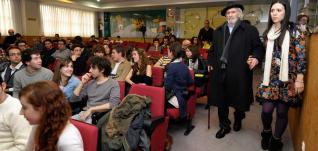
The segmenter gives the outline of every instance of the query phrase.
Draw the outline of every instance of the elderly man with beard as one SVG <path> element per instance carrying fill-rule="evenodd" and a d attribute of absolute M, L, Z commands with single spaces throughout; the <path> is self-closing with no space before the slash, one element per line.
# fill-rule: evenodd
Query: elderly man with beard
<path fill-rule="evenodd" d="M 259 34 L 256 28 L 239 20 L 243 15 L 244 6 L 232 3 L 222 10 L 221 15 L 226 17 L 227 21 L 214 31 L 213 47 L 210 47 L 208 61 L 208 69 L 211 73 L 210 89 L 208 93 L 208 101 L 209 105 L 218 106 L 218 113 L 220 130 L 216 134 L 216 138 L 221 139 L 232 130 L 230 126 L 231 122 L 228 117 L 229 113 L 229 107 L 231 106 L 235 109 L 234 116 L 234 124 L 233 128 L 235 132 L 241 130 L 241 123 L 245 116 L 245 112 L 249 110 L 250 106 L 253 101 L 253 93 L 252 86 L 253 74 L 252 69 L 262 60 L 264 53 L 264 49 L 259 37 Z"/>

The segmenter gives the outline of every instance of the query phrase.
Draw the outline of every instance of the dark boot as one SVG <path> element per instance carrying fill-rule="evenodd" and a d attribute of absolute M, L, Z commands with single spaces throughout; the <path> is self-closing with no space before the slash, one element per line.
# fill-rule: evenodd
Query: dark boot
<path fill-rule="evenodd" d="M 231 127 L 230 126 L 231 122 L 230 120 L 226 120 L 221 123 L 220 124 L 220 128 L 216 134 L 216 135 L 215 137 L 219 139 L 223 138 L 223 137 L 231 131 Z"/>
<path fill-rule="evenodd" d="M 235 111 L 234 114 L 234 118 L 235 118 L 233 126 L 233 130 L 237 132 L 238 130 L 239 132 L 242 126 L 242 121 L 245 117 L 245 113 L 242 111 Z"/>
<path fill-rule="evenodd" d="M 267 150 L 269 146 L 270 140 L 270 139 L 272 136 L 272 131 L 262 131 L 261 136 L 262 136 L 261 145 L 263 150 Z"/>
<path fill-rule="evenodd" d="M 281 139 L 276 139 L 273 137 L 271 137 L 269 145 L 268 151 L 281 151 L 283 146 L 283 142 L 282 144 Z"/>

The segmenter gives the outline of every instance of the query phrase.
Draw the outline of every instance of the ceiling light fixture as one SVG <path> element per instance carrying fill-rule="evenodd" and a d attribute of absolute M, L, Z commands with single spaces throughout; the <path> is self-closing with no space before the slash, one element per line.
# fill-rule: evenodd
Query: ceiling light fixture
<path fill-rule="evenodd" d="M 100 2 L 100 0 L 97 0 L 97 2 Z"/>

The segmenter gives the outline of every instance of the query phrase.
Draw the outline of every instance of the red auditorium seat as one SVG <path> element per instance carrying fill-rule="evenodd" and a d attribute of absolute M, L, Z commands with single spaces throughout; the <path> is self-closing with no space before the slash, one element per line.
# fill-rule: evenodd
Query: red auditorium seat
<path fill-rule="evenodd" d="M 152 67 L 152 86 L 161 87 L 163 86 L 164 78 L 164 72 L 162 68 L 156 67 Z"/>
<path fill-rule="evenodd" d="M 118 81 L 120 88 L 120 101 L 122 101 L 125 96 L 125 81 Z"/>
<path fill-rule="evenodd" d="M 164 143 L 167 133 L 168 123 L 169 119 L 168 117 L 164 117 L 164 113 L 165 93 L 164 88 L 160 87 L 147 86 L 145 85 L 133 84 L 131 87 L 129 94 L 136 94 L 144 96 L 150 97 L 151 101 L 151 106 L 150 108 L 153 120 L 158 119 L 158 117 L 163 117 L 164 121 L 157 126 L 154 130 L 151 136 L 150 145 L 151 143 L 151 151 L 163 151 L 164 149 Z"/>
<path fill-rule="evenodd" d="M 146 53 L 147 49 L 148 51 L 149 43 L 143 43 L 137 42 L 135 46 L 137 48 L 143 49 Z"/>
<path fill-rule="evenodd" d="M 50 69 L 53 73 L 55 69 L 57 64 L 60 64 L 60 59 L 54 59 L 56 60 L 52 63 L 48 65 L 48 69 Z"/>
<path fill-rule="evenodd" d="M 95 151 L 97 150 L 98 138 L 98 128 L 96 126 L 79 121 L 72 119 L 71 118 L 71 123 L 79 130 L 83 140 L 84 147 L 84 151 Z"/>
<path fill-rule="evenodd" d="M 207 60 L 208 56 L 208 50 L 206 49 L 200 49 L 200 55 L 201 55 L 203 59 Z"/>
<path fill-rule="evenodd" d="M 163 57 L 162 56 L 161 52 L 159 51 L 148 51 L 147 53 L 148 57 L 159 58 Z"/>
<path fill-rule="evenodd" d="M 164 55 L 168 55 L 168 49 L 166 48 L 165 47 L 162 51 L 163 56 Z"/>
<path fill-rule="evenodd" d="M 185 133 L 184 131 L 184 135 L 187 135 L 193 130 L 194 126 L 193 124 L 192 126 L 192 120 L 195 114 L 196 108 L 196 100 L 197 98 L 195 92 L 195 87 L 193 82 L 193 85 L 189 86 L 188 89 L 190 97 L 189 98 L 187 102 L 187 127 Z M 177 120 L 179 117 L 180 116 L 179 109 L 175 108 L 168 108 L 167 110 L 167 114 L 171 120 L 172 119 Z M 194 74 L 193 70 L 190 70 L 190 73 L 193 79 L 194 79 Z"/>

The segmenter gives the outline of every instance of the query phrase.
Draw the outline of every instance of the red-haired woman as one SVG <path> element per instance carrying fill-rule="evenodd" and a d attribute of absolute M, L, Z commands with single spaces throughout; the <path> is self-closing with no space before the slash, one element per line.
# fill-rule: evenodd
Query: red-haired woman
<path fill-rule="evenodd" d="M 28 120 L 31 125 L 36 125 L 33 130 L 29 139 L 28 145 L 26 150 L 39 151 L 83 151 L 83 143 L 82 138 L 80 133 L 76 127 L 70 123 L 69 119 L 71 115 L 71 111 L 70 107 L 58 85 L 53 82 L 49 81 L 41 81 L 29 85 L 25 87 L 20 91 L 19 96 L 22 105 L 21 114 Z"/>

